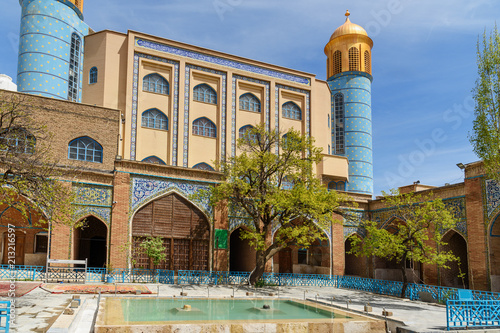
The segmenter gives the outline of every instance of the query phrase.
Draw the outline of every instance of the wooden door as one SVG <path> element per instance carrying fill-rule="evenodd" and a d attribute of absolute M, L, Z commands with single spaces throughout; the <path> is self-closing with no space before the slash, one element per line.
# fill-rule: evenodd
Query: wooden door
<path fill-rule="evenodd" d="M 285 248 L 279 252 L 279 272 L 282 273 L 291 273 L 293 272 L 292 267 L 292 252 L 290 248 Z"/>
<path fill-rule="evenodd" d="M 3 249 L 3 256 L 2 263 L 7 265 L 13 262 L 9 262 L 9 252 L 13 252 L 14 246 L 15 248 L 15 265 L 24 265 L 25 247 L 25 239 L 26 235 L 22 232 L 16 230 L 15 234 L 15 240 L 14 244 L 9 243 L 9 233 L 5 232 L 4 234 L 3 243 L 4 244 Z M 14 258 L 10 258 L 10 259 L 14 259 Z M 12 236 L 11 239 L 12 241 Z"/>

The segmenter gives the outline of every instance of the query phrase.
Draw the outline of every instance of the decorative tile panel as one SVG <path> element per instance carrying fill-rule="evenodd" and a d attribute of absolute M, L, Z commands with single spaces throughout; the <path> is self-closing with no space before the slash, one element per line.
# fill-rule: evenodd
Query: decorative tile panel
<path fill-rule="evenodd" d="M 205 213 L 210 220 L 213 218 L 212 209 L 208 202 L 194 202 L 189 199 L 190 195 L 194 194 L 200 190 L 207 190 L 211 186 L 206 183 L 180 179 L 165 178 L 147 177 L 139 177 L 133 176 L 131 180 L 132 183 L 130 197 L 130 205 L 129 213 L 131 217 L 135 211 L 146 203 L 170 192 L 175 192 L 181 195 L 191 202 Z"/>
<path fill-rule="evenodd" d="M 73 216 L 73 220 L 75 221 L 79 221 L 84 218 L 89 216 L 92 215 L 98 218 L 104 222 L 105 224 L 109 226 L 111 222 L 111 208 L 86 206 L 88 207 L 84 207 L 77 209 Z"/>
<path fill-rule="evenodd" d="M 90 205 L 111 206 L 112 202 L 112 188 L 107 186 L 103 186 L 87 184 L 73 184 L 73 190 L 76 194 L 75 204 Z"/>
<path fill-rule="evenodd" d="M 227 73 L 197 66 L 191 65 L 186 65 L 184 95 L 184 133 L 183 156 L 183 166 L 188 167 L 189 137 L 189 129 L 190 125 L 189 110 L 190 97 L 191 87 L 190 88 L 191 69 L 207 72 L 221 76 L 222 80 L 222 92 L 220 97 L 218 93 L 217 99 L 221 104 L 221 111 L 222 117 L 221 130 L 216 133 L 221 136 L 221 159 L 224 160 L 226 155 L 226 104 L 227 82 Z M 217 125 L 217 120 L 215 122 Z"/>
<path fill-rule="evenodd" d="M 484 181 L 484 195 L 486 202 L 486 207 L 487 221 L 498 213 L 498 209 L 500 206 L 500 186 L 495 180 L 489 179 Z"/>
<path fill-rule="evenodd" d="M 139 38 L 136 38 L 135 42 L 136 46 L 142 47 L 166 53 L 172 54 L 197 60 L 204 61 L 209 63 L 223 66 L 258 74 L 269 76 L 280 79 L 294 82 L 306 85 L 310 85 L 310 79 L 305 77 L 286 73 L 248 64 L 223 58 L 192 51 L 176 47 Z"/>
<path fill-rule="evenodd" d="M 178 151 L 178 125 L 179 85 L 179 63 L 171 60 L 140 53 L 134 53 L 133 76 L 132 107 L 131 134 L 131 145 L 130 160 L 136 160 L 136 151 L 138 112 L 138 98 L 139 76 L 139 58 L 144 58 L 174 65 L 174 77 L 173 100 L 173 116 L 172 129 L 173 133 L 172 138 L 172 165 L 177 167 Z"/>
<path fill-rule="evenodd" d="M 72 220 L 78 221 L 85 217 L 92 215 L 100 219 L 108 225 L 110 224 L 111 218 L 112 196 L 112 187 L 93 184 L 74 183 L 72 188 L 76 196 L 74 204 L 78 206 Z"/>
<path fill-rule="evenodd" d="M 236 96 L 236 84 L 237 80 L 245 81 L 250 82 L 257 83 L 265 86 L 265 100 L 264 107 L 266 126 L 269 132 L 270 128 L 270 83 L 265 81 L 260 80 L 241 76 L 237 75 L 233 75 L 232 84 L 232 102 L 231 133 L 232 141 L 231 156 L 235 158 L 236 152 L 236 131 L 237 133 L 236 124 L 236 119 L 237 99 L 240 96 Z"/>

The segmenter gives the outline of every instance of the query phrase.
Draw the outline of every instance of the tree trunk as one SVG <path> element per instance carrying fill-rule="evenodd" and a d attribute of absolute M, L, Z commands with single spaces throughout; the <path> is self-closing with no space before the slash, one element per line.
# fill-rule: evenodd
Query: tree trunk
<path fill-rule="evenodd" d="M 255 285 L 256 282 L 260 279 L 263 274 L 265 270 L 266 258 L 265 251 L 256 251 L 256 266 L 254 270 L 251 274 L 249 280 L 250 285 Z"/>
<path fill-rule="evenodd" d="M 405 298 L 405 295 L 408 284 L 408 280 L 406 274 L 406 259 L 405 257 L 402 261 L 401 266 L 402 278 L 403 284 L 400 298 Z"/>

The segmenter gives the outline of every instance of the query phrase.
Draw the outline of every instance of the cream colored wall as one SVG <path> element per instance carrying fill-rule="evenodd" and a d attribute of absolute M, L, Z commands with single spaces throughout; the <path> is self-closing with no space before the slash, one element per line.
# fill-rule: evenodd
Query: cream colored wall
<path fill-rule="evenodd" d="M 214 161 L 219 160 L 222 152 L 222 123 L 226 122 L 226 153 L 231 155 L 232 121 L 232 75 L 237 75 L 269 83 L 270 127 L 275 128 L 275 105 L 276 101 L 275 88 L 277 84 L 310 92 L 311 135 L 316 139 L 316 145 L 322 147 L 324 153 L 328 153 L 328 146 L 331 140 L 327 117 L 330 112 L 330 93 L 326 82 L 317 80 L 313 75 L 255 61 L 200 48 L 130 31 L 125 35 L 107 31 L 89 36 L 86 40 L 89 55 L 86 61 L 87 71 L 99 61 L 99 84 L 101 84 L 101 74 L 105 74 L 103 82 L 103 96 L 93 95 L 87 86 L 85 98 L 87 103 L 94 104 L 98 101 L 105 104 L 118 106 L 124 115 L 124 123 L 122 127 L 122 155 L 124 159 L 130 159 L 134 51 L 179 62 L 179 77 L 177 166 L 183 166 L 185 76 L 187 64 L 224 72 L 227 76 L 227 85 L 223 88 L 221 75 L 198 70 L 193 68 L 190 70 L 189 101 L 189 120 L 187 128 L 189 147 L 187 166 L 192 167 L 202 161 L 214 167 Z M 153 155 L 172 165 L 173 122 L 174 66 L 167 63 L 141 58 L 139 63 L 136 156 L 137 161 Z M 142 38 L 202 53 L 309 78 L 311 85 L 300 84 L 279 78 L 228 67 L 178 55 L 140 47 L 134 43 L 136 37 Z M 239 129 L 246 125 L 255 125 L 266 121 L 266 85 L 237 79 L 236 84 L 235 99 L 236 115 L 234 131 L 237 139 Z M 280 130 L 285 132 L 292 127 L 306 134 L 306 94 L 286 89 L 280 89 L 278 96 Z M 169 123 L 168 131 L 142 128 L 141 113 L 150 108 L 157 108 L 167 115 Z M 146 74 L 157 72 L 169 81 L 170 89 L 168 96 L 142 91 L 142 79 Z M 217 125 L 217 138 L 208 138 L 192 134 L 192 122 L 201 117 L 206 117 Z M 204 82 L 217 92 L 217 105 L 193 101 L 193 87 Z M 248 91 L 261 100 L 261 113 L 239 110 L 239 97 Z M 303 116 L 301 121 L 282 118 L 282 104 L 292 100 L 302 109 Z M 222 119 L 222 89 L 226 89 L 226 120 Z M 339 177 L 344 178 L 346 162 L 338 169 Z M 333 173 L 329 166 L 328 173 Z"/>
<path fill-rule="evenodd" d="M 221 139 L 221 127 L 222 121 L 220 109 L 222 104 L 221 101 L 222 95 L 221 76 L 211 74 L 193 69 L 191 70 L 190 101 L 189 144 L 188 167 L 192 167 L 199 163 L 207 163 L 215 169 L 215 161 L 220 160 L 219 155 L 219 150 Z M 203 117 L 208 118 L 216 125 L 217 131 L 216 138 L 205 137 L 193 134 L 192 127 L 194 121 Z M 200 84 L 206 84 L 216 91 L 217 97 L 217 105 L 213 104 L 194 100 L 193 89 Z"/>
<path fill-rule="evenodd" d="M 124 106 L 126 70 L 126 35 L 110 31 L 103 31 L 85 37 L 83 93 L 82 101 L 84 103 L 122 110 Z M 89 84 L 89 70 L 95 66 L 98 70 L 98 81 L 94 84 Z"/>
<path fill-rule="evenodd" d="M 331 115 L 331 95 L 329 87 L 325 81 L 315 80 L 313 82 L 313 90 L 311 101 L 311 109 L 315 110 L 311 114 L 311 136 L 314 137 L 316 147 L 321 147 L 324 154 L 328 154 L 328 147 L 330 144 L 330 154 L 331 152 L 331 118 L 329 124 L 328 120 L 328 116 Z"/>
<path fill-rule="evenodd" d="M 306 132 L 306 98 L 305 94 L 300 93 L 296 92 L 291 92 L 287 90 L 281 90 L 280 93 L 279 108 L 280 120 L 279 129 L 284 133 L 288 132 L 292 128 L 300 132 L 304 135 Z M 298 105 L 302 112 L 302 120 L 298 120 L 287 118 L 283 116 L 283 105 L 288 102 L 293 102 Z"/>
<path fill-rule="evenodd" d="M 104 75 L 106 71 L 105 65 L 106 59 L 106 33 L 100 33 L 85 37 L 84 59 L 85 59 L 83 66 L 82 102 L 88 104 L 102 106 L 104 105 L 104 94 L 105 90 L 104 79 Z M 97 83 L 91 84 L 89 82 L 89 72 L 92 67 L 97 67 L 98 71 L 98 78 Z"/>
<path fill-rule="evenodd" d="M 173 116 L 172 112 L 173 108 L 173 89 L 174 70 L 173 65 L 145 59 L 140 59 L 139 66 L 138 85 L 137 134 L 137 140 L 136 144 L 137 148 L 136 160 L 141 162 L 144 158 L 155 156 L 163 160 L 166 164 L 170 164 L 171 156 L 171 132 Z M 168 120 L 168 125 L 167 130 L 148 128 L 142 125 L 142 113 L 152 108 L 156 108 L 167 116 Z M 158 74 L 165 78 L 169 84 L 169 94 L 167 95 L 147 91 L 143 91 L 142 81 L 145 76 L 154 73 Z"/>

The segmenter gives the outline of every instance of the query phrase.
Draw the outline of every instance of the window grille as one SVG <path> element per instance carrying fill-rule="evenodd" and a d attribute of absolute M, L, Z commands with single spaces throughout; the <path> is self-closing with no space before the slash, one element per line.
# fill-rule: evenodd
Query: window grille
<path fill-rule="evenodd" d="M 169 94 L 169 84 L 167 80 L 163 77 L 157 73 L 153 73 L 153 74 L 146 75 L 143 79 L 143 91 L 151 92 L 156 93 L 167 95 Z"/>
<path fill-rule="evenodd" d="M 216 127 L 214 123 L 208 119 L 204 117 L 202 118 L 196 119 L 193 123 L 192 131 L 194 135 L 198 135 L 208 137 L 216 138 Z"/>
<path fill-rule="evenodd" d="M 79 84 L 80 62 L 80 58 L 81 38 L 74 32 L 71 37 L 70 55 L 68 85 L 68 100 L 75 102 L 79 101 Z"/>
<path fill-rule="evenodd" d="M 254 95 L 250 93 L 246 93 L 242 95 L 241 94 L 239 101 L 240 109 L 243 110 L 256 112 L 260 112 L 261 110 L 261 104 L 259 99 Z"/>
<path fill-rule="evenodd" d="M 210 85 L 205 84 L 202 84 L 195 86 L 193 90 L 193 100 L 212 104 L 216 104 L 217 102 L 217 95 L 214 89 L 209 86 Z"/>
<path fill-rule="evenodd" d="M 81 137 L 74 140 L 69 143 L 69 147 L 68 158 L 74 160 L 78 160 L 82 161 L 102 163 L 103 153 L 103 149 L 101 145 L 96 141 L 88 137 Z"/>
<path fill-rule="evenodd" d="M 349 49 L 349 71 L 359 71 L 359 60 L 360 62 L 359 55 L 359 50 L 355 47 L 353 47 Z"/>
<path fill-rule="evenodd" d="M 142 115 L 142 126 L 144 127 L 151 128 L 155 129 L 168 130 L 168 120 L 167 116 L 157 109 L 150 109 L 145 111 L 144 111 Z"/>

